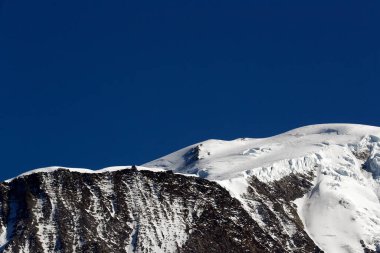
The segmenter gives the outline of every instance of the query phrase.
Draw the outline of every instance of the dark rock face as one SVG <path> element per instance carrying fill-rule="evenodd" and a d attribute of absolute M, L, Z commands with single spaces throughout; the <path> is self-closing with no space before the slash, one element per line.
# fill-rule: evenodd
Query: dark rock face
<path fill-rule="evenodd" d="M 244 195 L 244 200 L 250 208 L 250 212 L 256 215 L 263 224 L 261 225 L 266 231 L 271 236 L 288 251 L 295 252 L 322 252 L 313 242 L 304 230 L 302 222 L 298 216 L 295 204 L 291 201 L 301 197 L 311 189 L 312 185 L 312 180 L 315 175 L 291 174 L 277 181 L 268 183 L 264 183 L 253 177 L 250 178 L 248 193 Z"/>
<path fill-rule="evenodd" d="M 216 183 L 193 177 L 188 177 L 168 172 L 139 171 L 135 169 L 129 169 L 111 172 L 87 174 L 62 170 L 46 173 L 37 173 L 17 178 L 8 183 L 0 183 L 0 252 L 160 252 L 218 252 L 313 252 L 318 250 L 305 232 L 294 208 L 289 201 L 301 196 L 304 191 L 310 187 L 308 179 L 294 176 L 269 185 L 260 182 L 253 177 L 251 184 L 252 189 L 245 197 L 260 214 L 268 229 L 263 229 L 242 206 L 239 201 L 231 197 L 227 191 Z M 278 224 L 286 222 L 295 226 L 295 233 L 289 237 Z M 269 203 L 273 203 L 273 208 L 269 207 Z M 253 202 L 260 204 L 254 206 Z"/>

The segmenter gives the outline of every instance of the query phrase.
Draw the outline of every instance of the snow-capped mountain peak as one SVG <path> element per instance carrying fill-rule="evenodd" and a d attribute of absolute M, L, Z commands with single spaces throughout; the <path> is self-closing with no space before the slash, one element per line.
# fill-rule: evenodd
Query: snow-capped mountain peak
<path fill-rule="evenodd" d="M 374 141 L 380 134 L 380 128 L 360 125 L 338 124 L 323 124 L 299 128 L 273 137 L 257 139 L 247 138 L 240 138 L 232 141 L 214 140 L 210 140 L 195 144 L 163 157 L 143 165 L 147 167 L 156 167 L 169 169 L 180 172 L 198 174 L 201 176 L 212 180 L 233 178 L 254 168 L 267 167 L 279 161 L 297 159 L 321 152 L 331 148 L 331 152 L 336 152 L 339 148 L 334 151 L 334 147 L 339 146 L 343 150 L 345 146 L 355 148 L 361 141 L 369 138 Z M 276 171 L 273 171 L 275 177 Z"/>
<path fill-rule="evenodd" d="M 268 138 L 243 138 L 227 141 L 213 139 L 192 145 L 141 166 L 117 166 L 94 171 L 87 169 L 51 167 L 29 171 L 0 184 L 0 252 L 159 252 L 208 252 L 293 252 L 308 253 L 313 252 L 344 253 L 380 252 L 380 128 L 362 125 L 342 124 L 324 124 L 299 128 Z"/>
<path fill-rule="evenodd" d="M 294 201 L 297 205 L 297 212 L 310 236 L 323 251 L 336 253 L 343 252 L 363 252 L 363 248 L 380 251 L 380 137 L 380 128 L 371 126 L 347 124 L 324 124 L 303 127 L 272 137 L 259 139 L 243 138 L 230 141 L 210 140 L 190 146 L 146 164 L 143 166 L 164 168 L 178 172 L 192 174 L 217 182 L 229 190 L 231 194 L 240 200 L 251 215 L 258 221 L 262 219 L 257 207 L 252 202 L 243 196 L 253 187 L 249 182 L 255 178 L 264 183 L 276 182 L 292 175 L 313 175 L 311 179 L 313 185 L 303 197 Z"/>

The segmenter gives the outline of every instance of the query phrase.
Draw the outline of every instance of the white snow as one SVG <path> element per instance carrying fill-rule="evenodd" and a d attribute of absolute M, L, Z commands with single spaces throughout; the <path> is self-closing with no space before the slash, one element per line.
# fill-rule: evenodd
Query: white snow
<path fill-rule="evenodd" d="M 380 128 L 371 126 L 348 124 L 323 124 L 299 128 L 273 137 L 260 139 L 242 138 L 230 141 L 210 140 L 193 145 L 143 165 L 148 167 L 169 169 L 181 173 L 193 174 L 217 182 L 230 191 L 231 195 L 240 200 L 245 208 L 251 212 L 251 216 L 260 224 L 259 217 L 249 209 L 241 195 L 246 192 L 248 184 L 246 180 L 250 176 L 255 176 L 263 182 L 269 182 L 277 180 L 292 173 L 299 173 L 303 174 L 312 172 L 316 175 L 314 185 L 311 191 L 302 198 L 295 201 L 297 205 L 299 215 L 305 226 L 305 230 L 321 249 L 328 253 L 353 252 L 363 252 L 360 239 L 372 250 L 380 250 Z M 354 153 L 369 153 L 367 168 L 370 172 L 362 169 L 363 161 L 357 158 Z M 288 233 L 292 233 L 290 227 Z"/>
<path fill-rule="evenodd" d="M 260 139 L 242 138 L 230 141 L 214 140 L 210 140 L 195 144 L 143 165 L 143 166 L 170 169 L 179 172 L 197 174 L 211 180 L 220 180 L 233 178 L 242 176 L 248 170 L 260 168 L 261 172 L 265 174 L 265 169 L 269 169 L 274 163 L 278 163 L 282 161 L 288 161 L 294 158 L 298 159 L 318 152 L 334 145 L 345 145 L 360 141 L 362 137 L 371 134 L 380 136 L 380 128 L 360 125 L 328 124 L 299 128 L 273 137 Z M 188 159 L 189 154 L 193 149 L 199 149 L 199 159 L 193 161 Z M 265 180 L 274 180 L 280 178 L 285 175 L 277 175 L 277 170 L 272 173 L 268 173 L 274 178 L 268 178 Z"/>

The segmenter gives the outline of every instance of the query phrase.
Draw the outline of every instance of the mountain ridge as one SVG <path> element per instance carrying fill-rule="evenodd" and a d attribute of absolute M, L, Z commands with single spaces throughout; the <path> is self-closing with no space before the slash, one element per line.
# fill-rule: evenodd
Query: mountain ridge
<path fill-rule="evenodd" d="M 226 141 L 212 139 L 192 145 L 140 166 L 122 166 L 110 167 L 95 171 L 84 169 L 50 167 L 30 171 L 4 182 L 3 185 L 10 185 L 15 181 L 26 180 L 37 175 L 49 178 L 50 174 L 75 174 L 79 173 L 80 177 L 99 177 L 89 187 L 100 188 L 103 192 L 102 178 L 114 174 L 147 173 L 153 175 L 169 175 L 169 176 L 157 176 L 163 181 L 144 178 L 149 182 L 153 180 L 160 189 L 170 183 L 170 174 L 181 178 L 180 182 L 190 184 L 194 179 L 212 183 L 209 187 L 211 191 L 218 191 L 219 187 L 224 188 L 228 194 L 222 194 L 223 201 L 237 200 L 240 215 L 235 216 L 229 211 L 222 215 L 212 217 L 202 221 L 204 232 L 219 219 L 224 220 L 244 219 L 243 223 L 252 224 L 252 237 L 246 234 L 241 238 L 250 248 L 234 243 L 227 246 L 214 238 L 207 239 L 214 248 L 209 252 L 218 252 L 224 247 L 236 247 L 229 252 L 271 252 L 268 248 L 273 247 L 279 252 L 319 252 L 324 251 L 329 253 L 362 252 L 380 252 L 380 127 L 350 124 L 321 124 L 297 128 L 275 136 L 266 138 L 242 138 Z M 190 252 L 195 249 L 186 244 L 187 240 L 173 248 L 165 248 L 158 237 L 147 242 L 143 234 L 134 234 L 134 241 L 141 243 L 134 247 L 117 251 L 124 252 Z M 221 225 L 221 233 L 228 242 L 232 237 L 224 233 L 223 229 L 233 234 L 239 233 L 239 224 L 233 223 L 237 226 Z M 148 220 L 141 222 L 132 217 L 134 226 L 150 229 L 166 231 L 164 227 L 151 226 Z M 0 238 L 0 252 L 19 252 L 5 249 L 7 228 L 3 223 Z M 140 203 L 138 199 L 151 191 L 146 188 L 132 201 Z M 184 221 L 185 227 L 201 226 L 189 219 Z M 50 198 L 49 189 L 54 189 L 61 184 L 54 182 L 54 187 L 46 188 L 44 194 Z M 180 229 L 186 238 L 191 238 L 190 230 Z M 5 210 L 0 217 L 4 220 L 11 218 Z M 207 197 L 201 197 L 203 203 L 215 201 Z M 38 203 L 40 196 L 32 194 L 32 198 Z M 103 198 L 100 205 L 107 205 L 109 200 Z M 150 202 L 144 202 L 145 208 L 150 208 Z M 184 211 L 187 207 L 182 201 L 180 205 Z M 132 236 L 134 230 L 130 228 L 128 238 Z M 182 198 L 187 196 L 183 193 L 175 196 Z M 197 252 L 201 252 L 207 246 L 203 245 Z M 122 189 L 130 194 L 131 189 L 124 183 L 129 190 Z M 159 209 L 169 213 L 174 212 L 167 209 Z M 264 236 L 265 240 L 261 239 L 257 231 Z M 84 252 L 77 244 L 78 252 Z M 179 183 L 178 188 L 186 192 Z M 189 239 L 193 244 L 197 244 L 195 240 Z M 153 221 L 159 223 L 156 216 Z M 191 195 L 196 193 L 186 191 Z M 92 201 L 98 198 L 94 195 Z M 104 215 L 104 209 L 99 215 Z M 95 214 L 91 219 L 97 219 Z M 263 241 L 269 241 L 271 246 Z M 254 243 L 248 244 L 249 239 Z"/>

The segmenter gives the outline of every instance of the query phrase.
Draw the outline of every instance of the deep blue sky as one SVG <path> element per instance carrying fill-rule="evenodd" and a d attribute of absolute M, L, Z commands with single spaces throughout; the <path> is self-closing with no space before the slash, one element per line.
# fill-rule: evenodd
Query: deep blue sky
<path fill-rule="evenodd" d="M 180 148 L 208 138 L 232 139 L 239 137 L 261 137 L 273 135 L 302 125 L 330 122 L 347 122 L 380 125 L 379 101 L 380 85 L 380 1 L 374 1 L 178 1 L 174 1 L 22 0 L 0 0 L 0 180 L 11 177 L 30 169 L 52 165 L 97 168 L 114 165 L 141 164 Z"/>

